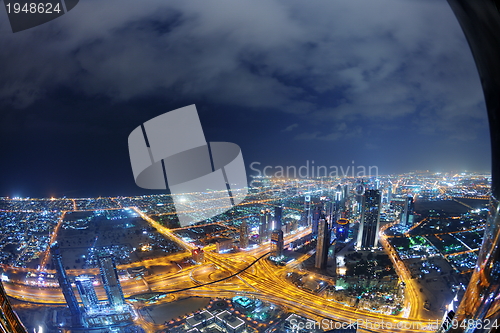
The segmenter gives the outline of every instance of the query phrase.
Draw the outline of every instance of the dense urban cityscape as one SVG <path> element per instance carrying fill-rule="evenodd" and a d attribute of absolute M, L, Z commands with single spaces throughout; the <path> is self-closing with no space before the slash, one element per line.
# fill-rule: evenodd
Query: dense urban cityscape
<path fill-rule="evenodd" d="M 403 1 L 399 0 L 285 1 L 281 0 L 193 1 L 5 0 L 0 13 L 0 138 L 3 156 L 0 173 L 0 333 L 494 333 L 500 328 L 500 0 Z"/>
<path fill-rule="evenodd" d="M 490 175 L 466 172 L 454 173 L 433 173 L 426 170 L 406 174 L 371 177 L 322 177 L 298 179 L 257 176 L 252 179 L 247 198 L 240 204 L 219 215 L 191 226 L 181 227 L 174 208 L 172 195 L 154 195 L 130 197 L 70 198 L 0 198 L 1 235 L 0 246 L 1 280 L 6 294 L 13 311 L 7 322 L 25 327 L 29 332 L 317 332 L 336 330 L 344 332 L 435 332 L 446 326 L 446 318 L 456 310 L 476 263 L 487 220 L 491 180 Z M 185 201 L 197 197 L 194 193 L 185 193 Z"/>

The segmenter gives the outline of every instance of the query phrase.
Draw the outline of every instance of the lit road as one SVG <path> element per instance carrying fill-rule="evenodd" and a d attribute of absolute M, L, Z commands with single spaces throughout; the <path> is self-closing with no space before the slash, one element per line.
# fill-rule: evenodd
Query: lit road
<path fill-rule="evenodd" d="M 415 280 L 411 278 L 411 273 L 399 257 L 396 250 L 390 244 L 384 232 L 386 230 L 394 224 L 388 224 L 380 229 L 379 240 L 392 262 L 400 279 L 405 283 L 405 303 L 403 311 L 403 317 L 420 318 L 426 318 L 429 314 L 424 313 L 423 302 L 419 296 L 418 291 L 418 286 Z"/>
<path fill-rule="evenodd" d="M 386 332 L 432 332 L 436 329 L 425 326 L 429 324 L 421 310 L 422 302 L 418 295 L 409 272 L 390 246 L 382 232 L 381 242 L 393 261 L 400 278 L 406 283 L 405 316 L 382 315 L 330 301 L 320 296 L 302 290 L 289 281 L 283 278 L 283 274 L 292 267 L 276 267 L 266 260 L 255 260 L 269 251 L 269 244 L 264 244 L 256 248 L 231 254 L 219 254 L 208 251 L 209 247 L 205 248 L 205 264 L 183 269 L 175 273 L 147 276 L 143 279 L 122 281 L 122 287 L 126 297 L 148 292 L 185 293 L 193 292 L 197 295 L 219 296 L 224 295 L 232 296 L 243 293 L 249 293 L 263 299 L 319 320 L 324 317 L 341 322 L 360 322 L 365 324 L 378 325 L 375 329 L 365 331 Z M 41 288 L 11 283 L 4 283 L 5 288 L 10 296 L 26 301 L 38 303 L 63 304 L 65 300 L 59 288 Z M 187 255 L 196 246 L 185 242 L 174 234 L 171 230 L 163 226 L 136 208 L 133 208 L 143 219 L 147 221 L 161 233 L 184 248 L 187 251 L 167 257 L 149 260 L 148 265 L 166 264 L 172 258 L 180 258 Z M 311 233 L 309 229 L 305 229 L 285 238 L 285 244 Z M 96 290 L 99 298 L 104 300 L 105 294 L 101 285 Z M 87 274 L 90 270 L 68 270 L 70 274 Z M 155 328 L 148 323 L 148 332 Z M 304 255 L 299 261 L 306 260 Z M 144 318 L 137 319 L 142 323 Z M 205 286 L 206 283 L 213 283 Z"/>
<path fill-rule="evenodd" d="M 242 292 L 253 293 L 264 299 L 268 299 L 275 303 L 302 313 L 306 312 L 310 316 L 323 317 L 342 322 L 362 321 L 365 323 L 390 325 L 395 324 L 389 329 L 383 329 L 379 327 L 378 332 L 428 332 L 433 330 L 422 329 L 428 323 L 422 320 L 383 315 L 349 307 L 344 305 L 329 301 L 319 296 L 307 292 L 300 289 L 280 276 L 287 268 L 283 267 L 276 267 L 266 260 L 259 260 L 253 266 L 254 270 L 249 269 L 242 272 L 236 277 L 209 285 L 200 287 L 199 282 L 210 281 L 220 278 L 214 271 L 215 267 L 228 272 L 237 272 L 247 267 L 248 263 L 239 258 L 247 254 L 241 252 L 237 254 L 223 255 L 212 253 L 206 253 L 207 265 L 193 267 L 174 274 L 146 277 L 150 289 L 141 280 L 123 281 L 123 289 L 126 296 L 152 291 L 163 292 L 174 292 L 181 289 L 198 287 L 192 291 L 197 293 L 206 292 L 218 295 L 222 292 L 230 292 L 233 296 Z M 40 303 L 64 303 L 64 298 L 58 288 L 39 288 L 6 283 L 5 288 L 10 295 L 23 300 Z M 421 329 L 400 329 L 394 327 L 398 324 L 407 327 L 416 327 Z M 104 298 L 104 289 L 97 288 L 99 298 Z M 198 282 L 193 281 L 190 277 L 194 273 Z"/>
<path fill-rule="evenodd" d="M 389 322 L 394 323 L 394 327 L 398 322 L 405 327 L 413 327 L 422 328 L 428 323 L 422 320 L 383 315 L 349 307 L 344 305 L 329 301 L 316 295 L 309 293 L 298 288 L 290 282 L 280 278 L 279 273 L 286 268 L 279 269 L 264 259 L 255 264 L 258 274 L 253 274 L 246 271 L 239 275 L 259 293 L 257 294 L 275 298 L 274 303 L 288 307 L 293 304 L 297 310 L 302 309 L 298 313 L 304 312 L 304 309 L 309 309 L 312 313 L 343 322 L 362 320 L 367 323 L 385 323 Z M 413 329 L 407 330 L 398 330 L 393 327 L 389 329 L 379 329 L 380 332 L 384 331 L 389 332 L 399 331 L 404 332 L 415 332 L 434 331 L 432 330 Z M 224 259 L 218 259 L 213 256 L 210 260 L 222 266 L 228 265 Z M 212 285 L 210 289 L 217 287 Z"/>

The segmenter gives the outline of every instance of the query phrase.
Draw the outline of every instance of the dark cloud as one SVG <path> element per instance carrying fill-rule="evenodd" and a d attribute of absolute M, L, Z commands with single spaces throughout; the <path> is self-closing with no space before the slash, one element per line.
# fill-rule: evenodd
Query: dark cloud
<path fill-rule="evenodd" d="M 46 26 L 2 38 L 3 60 L 9 66 L 3 76 L 1 96 L 21 107 L 33 102 L 52 87 L 62 84 L 76 85 L 88 94 L 103 94 L 119 100 L 125 100 L 175 87 L 180 94 L 205 96 L 216 102 L 256 107 L 273 107 L 285 112 L 307 113 L 319 111 L 332 112 L 317 98 L 318 94 L 341 90 L 344 97 L 333 117 L 343 117 L 357 115 L 392 118 L 414 112 L 418 103 L 433 103 L 432 107 L 441 112 L 456 112 L 450 104 L 460 105 L 459 112 L 470 112 L 482 99 L 471 57 L 457 23 L 446 3 L 427 1 L 343 1 L 306 3 L 302 1 L 172 1 L 147 1 L 141 4 L 111 0 L 82 2 L 75 13 L 70 13 Z"/>
<path fill-rule="evenodd" d="M 2 125 L 6 131 L 36 127 L 50 129 L 63 127 L 73 133 L 82 130 L 74 119 L 54 110 L 52 116 L 36 115 L 35 106 L 45 100 L 59 100 L 64 89 L 79 100 L 97 100 L 114 106 L 147 99 L 162 99 L 177 107 L 197 101 L 223 109 L 238 109 L 264 119 L 270 117 L 278 122 L 285 119 L 275 132 L 294 142 L 306 142 L 354 144 L 365 136 L 370 136 L 370 144 L 359 145 L 377 153 L 396 137 L 410 132 L 427 142 L 438 141 L 442 147 L 462 141 L 464 156 L 478 145 L 487 145 L 483 136 L 487 128 L 485 107 L 478 77 L 468 46 L 453 14 L 445 1 L 400 0 L 332 1 L 272 0 L 162 1 L 84 0 L 69 13 L 47 24 L 15 34 L 9 33 L 6 17 L 0 17 L 0 62 L 2 66 L 0 77 L 0 104 L 4 115 L 2 119 L 16 125 Z M 90 107 L 84 111 L 75 106 L 87 128 L 106 133 L 105 108 Z M 102 119 L 92 115 L 101 111 Z"/>

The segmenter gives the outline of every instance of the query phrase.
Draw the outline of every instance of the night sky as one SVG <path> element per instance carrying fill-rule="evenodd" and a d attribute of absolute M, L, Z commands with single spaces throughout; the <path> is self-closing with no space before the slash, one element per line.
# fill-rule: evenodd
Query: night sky
<path fill-rule="evenodd" d="M 3 4 L 0 8 L 0 178 L 0 196 L 69 197 L 149 194 L 163 192 L 140 189 L 134 183 L 128 153 L 127 138 L 133 129 L 153 117 L 186 105 L 196 104 L 207 141 L 229 141 L 241 146 L 248 174 L 256 174 L 249 167 L 252 162 L 261 162 L 260 166 L 300 166 L 309 161 L 326 166 L 377 166 L 381 174 L 427 169 L 432 171 L 465 170 L 490 172 L 489 132 L 480 81 L 466 40 L 446 1 L 422 0 L 317 0 L 270 0 L 166 1 L 82 0 L 72 11 L 49 23 L 15 34 L 11 32 Z"/>

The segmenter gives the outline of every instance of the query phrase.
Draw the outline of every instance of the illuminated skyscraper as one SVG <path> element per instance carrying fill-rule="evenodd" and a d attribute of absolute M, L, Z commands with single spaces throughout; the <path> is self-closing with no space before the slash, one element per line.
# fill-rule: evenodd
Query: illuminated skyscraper
<path fill-rule="evenodd" d="M 324 269 L 327 267 L 328 257 L 328 251 L 330 246 L 331 238 L 331 234 L 328 223 L 324 217 L 325 216 L 321 216 L 318 223 L 318 233 L 316 250 L 315 267 L 319 269 Z"/>
<path fill-rule="evenodd" d="M 247 248 L 249 244 L 249 229 L 246 220 L 243 220 L 243 221 L 240 227 L 240 248 Z"/>
<path fill-rule="evenodd" d="M 97 310 L 99 306 L 99 302 L 96 293 L 91 279 L 88 276 L 82 275 L 75 278 L 75 283 L 84 307 L 86 311 Z"/>
<path fill-rule="evenodd" d="M 279 257 L 283 255 L 284 242 L 283 235 L 283 231 L 281 230 L 274 230 L 271 235 L 271 255 L 277 257 Z"/>
<path fill-rule="evenodd" d="M 341 202 L 343 200 L 344 196 L 344 192 L 341 185 L 339 184 L 338 184 L 335 191 L 335 202 Z"/>
<path fill-rule="evenodd" d="M 365 185 L 363 181 L 361 180 L 356 183 L 355 190 L 357 206 L 356 212 L 358 213 L 362 213 L 363 197 L 364 192 L 365 194 Z"/>
<path fill-rule="evenodd" d="M 378 247 L 378 236 L 380 225 L 380 214 L 381 198 L 379 190 L 367 190 L 362 198 L 361 209 L 361 219 L 358 232 L 357 243 L 357 248 L 369 248 Z"/>
<path fill-rule="evenodd" d="M 332 221 L 334 221 L 337 214 L 338 210 L 336 203 L 330 200 L 326 200 L 324 204 L 325 210 L 326 219 L 331 222 Z"/>
<path fill-rule="evenodd" d="M 110 306 L 116 309 L 120 309 L 125 304 L 123 292 L 119 281 L 118 274 L 113 256 L 104 256 L 98 258 L 99 267 L 104 288 L 106 292 Z"/>
<path fill-rule="evenodd" d="M 350 189 L 349 184 L 345 184 L 343 187 L 343 199 L 344 201 L 348 199 L 350 195 Z"/>
<path fill-rule="evenodd" d="M 50 251 L 51 249 L 52 258 L 55 268 L 58 281 L 62 291 L 64 297 L 69 308 L 71 313 L 72 323 L 73 326 L 82 326 L 82 315 L 75 295 L 63 264 L 61 252 L 57 242 L 56 242 L 51 245 Z"/>
<path fill-rule="evenodd" d="M 283 212 L 282 206 L 275 206 L 274 222 L 274 226 L 273 230 L 281 230 L 282 226 L 282 210 Z"/>
<path fill-rule="evenodd" d="M 262 210 L 260 215 L 259 230 L 259 242 L 263 242 L 269 239 L 269 231 L 271 219 L 271 214 L 270 210 L 266 209 L 267 210 Z"/>
<path fill-rule="evenodd" d="M 304 220 L 305 218 L 304 225 L 306 226 L 310 226 L 311 224 L 311 199 L 310 195 L 306 195 L 304 201 Z"/>
<path fill-rule="evenodd" d="M 336 227 L 336 237 L 337 241 L 341 242 L 345 242 L 348 236 L 349 230 L 349 220 L 345 219 L 346 218 L 342 218 L 337 220 Z"/>
<path fill-rule="evenodd" d="M 413 223 L 413 213 L 414 209 L 413 198 L 411 197 L 406 197 L 401 215 L 400 222 L 403 225 L 407 226 L 411 226 Z"/>
<path fill-rule="evenodd" d="M 17 315 L 13 310 L 10 304 L 4 288 L 2 283 L 0 281 L 0 331 L 3 333 L 27 333 L 26 329 L 23 325 L 19 319 Z"/>
<path fill-rule="evenodd" d="M 313 212 L 312 213 L 312 235 L 315 236 L 318 234 L 318 227 L 319 221 L 321 217 L 322 211 L 321 206 L 317 205 L 316 205 Z"/>
<path fill-rule="evenodd" d="M 344 209 L 345 201 L 344 192 L 342 187 L 339 183 L 336 188 L 332 204 L 333 206 L 334 211 L 329 215 L 333 217 L 328 220 L 332 223 L 334 220 L 333 218 L 337 216 L 334 215 L 339 215 Z M 329 216 L 328 214 L 326 215 Z"/>

